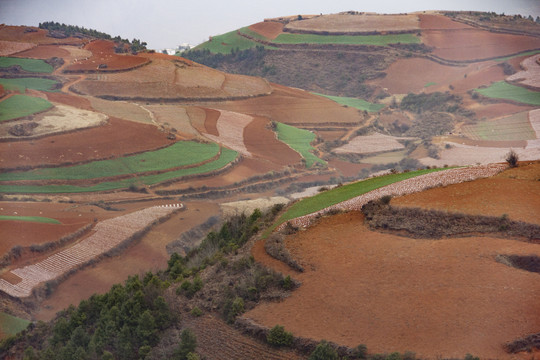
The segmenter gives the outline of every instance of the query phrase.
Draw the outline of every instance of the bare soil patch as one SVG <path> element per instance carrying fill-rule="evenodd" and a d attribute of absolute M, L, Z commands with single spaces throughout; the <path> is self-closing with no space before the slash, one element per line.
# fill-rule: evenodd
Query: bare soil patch
<path fill-rule="evenodd" d="M 538 89 L 540 86 L 540 63 L 539 65 L 540 54 L 537 54 L 526 59 L 521 63 L 521 68 L 526 69 L 510 76 L 505 80 L 509 81 L 516 81 L 524 85 Z"/>
<path fill-rule="evenodd" d="M 399 138 L 378 133 L 374 133 L 374 134 L 362 136 L 358 136 L 352 139 L 346 144 L 333 150 L 336 153 L 349 153 L 364 154 L 388 151 L 399 150 L 404 148 L 404 145 L 397 140 L 407 140 L 412 138 Z"/>
<path fill-rule="evenodd" d="M 94 111 L 94 109 L 91 105 L 90 101 L 87 99 L 82 97 L 64 93 L 58 92 L 46 92 L 46 96 L 49 101 L 59 103 L 81 109 L 90 111 Z"/>
<path fill-rule="evenodd" d="M 177 105 L 145 105 L 145 107 L 153 113 L 156 122 L 178 135 L 184 139 L 193 139 L 198 133 L 193 127 L 190 122 L 190 119 L 187 113 L 186 107 Z"/>
<path fill-rule="evenodd" d="M 69 163 L 76 163 L 121 156 L 160 148 L 172 142 L 166 138 L 166 133 L 160 132 L 158 128 L 152 125 L 146 125 L 111 117 L 106 125 L 101 126 L 72 133 L 25 141 L 0 142 L 0 169 L 12 169 L 22 167 L 51 166 Z"/>
<path fill-rule="evenodd" d="M 60 39 L 46 36 L 50 33 L 46 30 L 27 26 L 10 26 L 2 25 L 0 28 L 0 40 L 9 41 L 24 42 L 36 44 L 51 44 L 74 45 L 80 45 L 85 44 L 87 40 L 71 37 Z M 28 32 L 27 29 L 36 30 Z"/>
<path fill-rule="evenodd" d="M 36 44 L 25 42 L 10 41 L 0 40 L 0 56 L 8 56 L 23 51 L 30 49 L 36 46 Z"/>
<path fill-rule="evenodd" d="M 346 161 L 335 159 L 331 159 L 328 163 L 328 167 L 337 169 L 344 177 L 356 176 L 362 169 L 372 167 L 368 164 L 359 164 L 351 163 Z"/>
<path fill-rule="evenodd" d="M 219 134 L 217 126 L 218 119 L 220 118 L 221 113 L 218 111 L 213 109 L 205 108 L 204 110 L 206 114 L 204 125 L 207 133 L 214 136 L 219 136 Z"/>
<path fill-rule="evenodd" d="M 502 344 L 519 336 L 537 331 L 539 325 L 537 317 L 523 315 L 538 313 L 537 293 L 536 274 L 510 268 L 496 262 L 494 258 L 502 250 L 515 254 L 540 254 L 540 246 L 509 240 L 484 237 L 475 237 L 434 240 L 415 240 L 388 234 L 381 234 L 367 230 L 359 213 L 353 212 L 322 219 L 318 225 L 287 239 L 286 245 L 292 255 L 303 264 L 306 272 L 294 275 L 303 285 L 282 302 L 262 304 L 244 315 L 266 326 L 281 324 L 296 335 L 316 339 L 326 339 L 353 347 L 361 343 L 365 344 L 371 353 L 415 351 L 421 357 L 463 358 L 466 353 L 472 353 L 483 358 L 512 358 L 502 349 Z"/>
<path fill-rule="evenodd" d="M 477 118 L 481 119 L 484 118 L 491 119 L 513 114 L 534 109 L 533 107 L 529 106 L 513 104 L 505 103 L 478 103 L 473 101 L 469 98 L 465 97 L 463 103 L 466 108 L 475 112 Z"/>
<path fill-rule="evenodd" d="M 363 14 L 333 14 L 329 15 L 319 16 L 308 19 L 289 22 L 285 27 L 285 31 L 295 32 L 300 31 L 314 33 L 321 33 L 323 32 L 333 34 L 361 33 L 386 32 L 396 32 L 413 31 L 419 29 L 419 22 L 418 15 L 414 14 L 395 15 Z"/>
<path fill-rule="evenodd" d="M 249 29 L 271 40 L 275 39 L 278 35 L 282 33 L 283 31 L 284 24 L 280 22 L 265 21 L 263 22 L 257 23 L 249 26 Z"/>
<path fill-rule="evenodd" d="M 87 97 L 94 109 L 110 116 L 147 124 L 152 123 L 152 119 L 148 111 L 145 110 L 138 105 L 134 103 L 122 101 L 114 101 L 104 100 L 93 97 Z"/>
<path fill-rule="evenodd" d="M 420 20 L 420 26 L 422 30 L 439 30 L 462 29 L 474 29 L 473 27 L 460 22 L 455 21 L 443 15 L 433 14 L 419 14 L 418 16 Z"/>
<path fill-rule="evenodd" d="M 29 58 L 42 59 L 47 59 L 53 57 L 65 58 L 70 56 L 70 52 L 58 46 L 52 45 L 41 45 L 31 49 L 20 52 L 15 55 L 17 57 Z"/>

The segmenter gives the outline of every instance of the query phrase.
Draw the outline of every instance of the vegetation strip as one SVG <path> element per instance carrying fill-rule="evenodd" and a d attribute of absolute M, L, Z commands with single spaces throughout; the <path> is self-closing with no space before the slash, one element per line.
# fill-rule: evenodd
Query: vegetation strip
<path fill-rule="evenodd" d="M 50 102 L 44 99 L 23 95 L 14 95 L 0 102 L 0 122 L 2 121 L 11 120 L 31 115 L 48 109 L 53 106 Z"/>
<path fill-rule="evenodd" d="M 49 64 L 42 60 L 38 59 L 23 58 L 9 57 L 0 57 L 0 68 L 8 68 L 14 66 L 20 66 L 24 70 L 29 72 L 44 73 L 52 73 L 53 67 Z"/>
<path fill-rule="evenodd" d="M 10 335 L 14 335 L 27 328 L 27 326 L 32 322 L 27 320 L 20 318 L 1 312 L 0 313 L 0 332 L 6 334 Z"/>
<path fill-rule="evenodd" d="M 33 216 L 16 216 L 0 215 L 0 221 L 17 221 L 36 222 L 40 223 L 57 224 L 61 224 L 61 222 L 57 220 L 52 218 Z"/>
<path fill-rule="evenodd" d="M 315 140 L 315 134 L 307 130 L 300 129 L 292 126 L 277 122 L 276 123 L 276 130 L 279 140 L 284 142 L 301 155 L 305 160 L 307 169 L 311 167 L 316 163 L 323 165 L 327 165 L 325 161 L 316 157 L 311 151 L 315 149 L 311 146 L 311 142 Z"/>
<path fill-rule="evenodd" d="M 344 105 L 358 109 L 364 111 L 372 112 L 376 112 L 380 110 L 386 106 L 383 104 L 374 104 L 362 99 L 349 97 L 331 96 L 318 93 L 312 93 L 327 98 L 339 104 Z"/>
<path fill-rule="evenodd" d="M 9 193 L 76 193 L 93 192 L 125 189 L 131 186 L 146 185 L 152 185 L 186 176 L 203 174 L 218 170 L 224 167 L 235 160 L 238 154 L 237 152 L 224 148 L 221 153 L 220 157 L 216 160 L 199 166 L 166 172 L 161 174 L 142 176 L 136 178 L 132 178 L 119 181 L 105 182 L 86 187 L 82 186 L 68 185 L 46 185 L 42 186 L 32 185 L 0 185 L 0 192 Z"/>
<path fill-rule="evenodd" d="M 487 88 L 478 88 L 474 90 L 482 95 L 490 98 L 505 99 L 531 105 L 540 106 L 540 92 L 532 91 L 525 88 L 509 84 L 504 81 L 500 81 L 493 84 Z"/>
<path fill-rule="evenodd" d="M 96 161 L 85 164 L 67 167 L 51 168 L 43 168 L 22 172 L 13 172 L 0 174 L 0 181 L 31 180 L 69 180 L 92 179 L 98 178 L 165 170 L 172 168 L 197 164 L 214 157 L 218 156 L 220 149 L 216 143 L 208 144 L 186 141 L 181 141 L 162 149 L 116 159 Z"/>
<path fill-rule="evenodd" d="M 386 46 L 390 44 L 418 44 L 421 42 L 419 38 L 411 34 L 378 35 L 327 35 L 305 34 L 297 34 L 281 33 L 273 42 L 277 44 L 336 44 L 359 45 L 365 45 Z"/>
<path fill-rule="evenodd" d="M 495 59 L 494 60 L 494 61 L 499 62 L 503 62 L 509 60 L 513 58 L 524 56 L 534 55 L 538 53 L 540 53 L 540 50 L 531 50 L 533 51 L 529 51 L 521 53 Z"/>
<path fill-rule="evenodd" d="M 235 30 L 221 35 L 212 36 L 210 40 L 194 48 L 193 50 L 202 50 L 207 49 L 213 53 L 225 54 L 229 54 L 235 51 L 244 50 L 256 47 L 262 45 L 258 43 L 240 35 L 239 35 L 237 30 Z"/>
<path fill-rule="evenodd" d="M 0 84 L 7 90 L 19 91 L 20 93 L 24 93 L 28 89 L 32 89 L 40 91 L 52 92 L 57 90 L 60 85 L 57 81 L 49 79 L 30 77 L 23 78 L 0 78 Z"/>

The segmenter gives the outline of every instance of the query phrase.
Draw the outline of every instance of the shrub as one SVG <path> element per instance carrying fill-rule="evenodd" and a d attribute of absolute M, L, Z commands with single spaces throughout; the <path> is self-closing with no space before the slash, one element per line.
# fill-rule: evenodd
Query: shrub
<path fill-rule="evenodd" d="M 202 315 L 203 313 L 201 309 L 196 306 L 191 310 L 191 314 L 194 316 L 198 317 Z"/>
<path fill-rule="evenodd" d="M 385 195 L 380 198 L 381 203 L 387 205 L 389 204 L 392 198 L 392 196 L 390 195 Z"/>
<path fill-rule="evenodd" d="M 367 357 L 367 346 L 363 344 L 359 344 L 353 351 L 353 357 L 357 359 L 366 359 Z"/>
<path fill-rule="evenodd" d="M 506 155 L 506 157 L 505 159 L 511 168 L 517 167 L 518 165 L 518 161 L 519 159 L 517 154 L 512 150 Z"/>
<path fill-rule="evenodd" d="M 184 360 L 188 359 L 189 354 L 194 352 L 197 345 L 196 335 L 189 329 L 184 329 L 181 334 L 181 340 L 179 345 L 175 352 L 174 357 L 175 359 Z"/>
<path fill-rule="evenodd" d="M 326 340 L 322 340 L 316 347 L 309 357 L 309 360 L 337 360 L 338 356 L 337 352 Z"/>
<path fill-rule="evenodd" d="M 279 325 L 275 325 L 268 333 L 266 338 L 268 343 L 277 347 L 284 346 L 290 346 L 293 341 L 293 337 L 292 333 L 285 331 L 284 327 Z"/>
<path fill-rule="evenodd" d="M 236 317 L 244 312 L 244 300 L 240 297 L 236 297 L 233 299 L 231 298 L 227 300 L 223 308 L 224 315 L 228 323 L 234 323 Z"/>

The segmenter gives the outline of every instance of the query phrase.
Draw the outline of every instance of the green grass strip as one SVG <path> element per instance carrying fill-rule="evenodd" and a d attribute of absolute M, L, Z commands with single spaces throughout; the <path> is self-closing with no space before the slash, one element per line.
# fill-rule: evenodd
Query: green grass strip
<path fill-rule="evenodd" d="M 213 36 L 211 40 L 197 46 L 192 50 L 202 50 L 207 49 L 213 53 L 226 54 L 230 54 L 234 50 L 244 50 L 256 47 L 258 44 L 259 46 L 263 45 L 239 35 L 237 30 L 235 30 L 221 35 Z M 265 48 L 269 48 L 266 45 Z"/>
<path fill-rule="evenodd" d="M 27 78 L 0 78 L 0 84 L 7 90 L 18 91 L 24 93 L 28 88 L 40 91 L 53 92 L 58 91 L 55 89 L 58 84 L 58 82 L 50 79 L 46 79 L 29 77 Z"/>
<path fill-rule="evenodd" d="M 21 58 L 11 57 L 0 57 L 0 68 L 7 68 L 13 66 L 18 65 L 24 70 L 29 72 L 46 73 L 52 73 L 53 67 L 49 64 L 42 60 L 38 59 Z"/>
<path fill-rule="evenodd" d="M 490 87 L 482 89 L 476 89 L 474 90 L 482 95 L 490 98 L 505 99 L 532 105 L 540 106 L 540 92 L 532 91 L 528 89 L 521 87 L 509 84 L 504 81 L 498 81 L 500 82 L 493 83 Z"/>
<path fill-rule="evenodd" d="M 71 180 L 94 179 L 98 178 L 165 170 L 176 167 L 192 165 L 211 159 L 219 153 L 219 147 L 216 143 L 207 144 L 188 141 L 181 141 L 165 148 L 140 154 L 109 160 L 96 161 L 80 165 L 66 167 L 38 169 L 21 172 L 13 172 L 0 174 L 0 181 L 33 180 Z"/>
<path fill-rule="evenodd" d="M 314 163 L 318 163 L 322 165 L 326 165 L 326 162 L 318 158 L 311 151 L 315 149 L 311 146 L 311 142 L 315 139 L 315 134 L 307 130 L 297 128 L 292 126 L 277 122 L 276 125 L 276 129 L 279 140 L 285 143 L 300 154 L 305 160 L 307 169 L 314 165 Z"/>
<path fill-rule="evenodd" d="M 344 105 L 358 109 L 364 111 L 372 112 L 376 112 L 380 110 L 386 106 L 383 104 L 374 104 L 362 99 L 349 97 L 343 97 L 326 95 L 317 93 L 313 93 L 313 94 L 325 97 L 334 101 L 339 104 Z"/>
<path fill-rule="evenodd" d="M 7 335 L 14 335 L 18 333 L 27 328 L 27 327 L 31 322 L 27 320 L 20 318 L 1 312 L 0 313 L 0 328 L 1 332 Z"/>
<path fill-rule="evenodd" d="M 158 183 L 191 175 L 205 174 L 222 168 L 236 159 L 238 153 L 229 149 L 223 148 L 220 156 L 217 160 L 195 167 L 167 172 L 160 174 L 136 177 L 119 181 L 111 182 L 105 182 L 86 187 L 71 185 L 47 185 L 43 186 L 27 185 L 0 185 L 0 193 L 82 193 L 126 189 L 132 185 L 153 185 Z"/>
<path fill-rule="evenodd" d="M 365 45 L 386 46 L 390 44 L 395 44 L 399 43 L 404 44 L 416 44 L 421 42 L 419 38 L 412 34 L 375 35 L 329 35 L 307 34 L 298 34 L 282 33 L 273 40 L 274 43 L 287 44 L 336 44 L 359 45 Z"/>
<path fill-rule="evenodd" d="M 250 29 L 248 28 L 250 27 L 245 27 L 238 30 L 243 34 L 245 34 L 253 38 L 264 41 L 271 41 L 268 38 Z"/>
<path fill-rule="evenodd" d="M 495 59 L 494 61 L 499 62 L 503 62 L 517 57 L 534 55 L 538 53 L 540 53 L 540 50 L 531 50 L 533 51 L 529 51 L 513 55 L 505 57 Z"/>
<path fill-rule="evenodd" d="M 372 178 L 335 188 L 301 200 L 292 205 L 277 221 L 267 232 L 268 234 L 284 222 L 306 215 L 313 213 L 328 207 L 353 198 L 364 194 L 370 191 L 407 179 L 433 172 L 447 169 L 439 168 L 441 169 L 427 169 L 396 174 L 391 174 L 379 177 Z"/>
<path fill-rule="evenodd" d="M 434 82 L 429 82 L 425 84 L 424 87 L 426 88 L 437 84 Z"/>
<path fill-rule="evenodd" d="M 0 121 L 10 120 L 34 114 L 48 109 L 53 106 L 50 102 L 45 99 L 23 95 L 14 95 L 0 102 Z"/>
<path fill-rule="evenodd" d="M 1 220 L 10 221 L 21 221 L 34 222 L 52 224 L 61 224 L 61 222 L 55 219 L 43 217 L 31 216 L 14 216 L 0 215 L 0 222 Z"/>

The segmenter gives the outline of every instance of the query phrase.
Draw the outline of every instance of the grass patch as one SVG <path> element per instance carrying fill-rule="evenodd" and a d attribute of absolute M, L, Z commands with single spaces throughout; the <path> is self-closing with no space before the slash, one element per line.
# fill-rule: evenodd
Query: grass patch
<path fill-rule="evenodd" d="M 540 92 L 532 91 L 522 87 L 511 85 L 503 81 L 498 81 L 500 82 L 493 83 L 490 87 L 481 89 L 475 89 L 475 91 L 486 97 L 493 98 L 502 99 L 506 99 L 531 105 L 540 106 Z"/>
<path fill-rule="evenodd" d="M 243 34 L 247 35 L 253 38 L 264 41 L 271 41 L 271 40 L 264 36 L 254 31 L 252 31 L 249 27 L 245 27 L 238 30 Z"/>
<path fill-rule="evenodd" d="M 216 143 L 209 144 L 205 144 L 187 141 L 182 141 L 162 149 L 116 159 L 97 161 L 91 162 L 86 164 L 66 167 L 37 169 L 23 172 L 15 172 L 0 174 L 0 181 L 29 180 L 70 180 L 93 179 L 98 178 L 165 170 L 171 168 L 196 164 L 209 159 L 215 156 L 219 153 L 219 147 Z"/>
<path fill-rule="evenodd" d="M 260 46 L 262 45 L 254 41 L 248 39 L 238 34 L 238 30 L 236 30 L 220 35 L 214 36 L 208 41 L 194 48 L 193 50 L 202 50 L 207 49 L 213 53 L 225 54 L 229 54 L 233 52 L 233 50 L 244 50 L 254 48 L 258 45 Z M 244 27 L 243 31 L 246 33 L 248 32 L 244 29 L 250 30 Z"/>
<path fill-rule="evenodd" d="M 27 78 L 0 78 L 0 84 L 7 90 L 18 91 L 24 93 L 27 88 L 36 90 L 41 91 L 51 92 L 56 91 L 59 84 L 58 82 L 50 79 L 46 79 L 29 77 Z"/>
<path fill-rule="evenodd" d="M 42 60 L 38 59 L 21 58 L 11 57 L 0 57 L 0 68 L 7 68 L 18 65 L 24 70 L 29 72 L 46 73 L 52 73 L 53 67 L 49 64 Z"/>
<path fill-rule="evenodd" d="M 495 59 L 494 61 L 499 62 L 503 62 L 509 60 L 513 58 L 524 56 L 529 56 L 534 55 L 538 53 L 540 53 L 540 50 L 531 50 L 533 51 L 529 51 L 521 53 L 514 55 L 509 56 Z"/>
<path fill-rule="evenodd" d="M 34 114 L 48 109 L 53 106 L 50 102 L 44 99 L 22 95 L 14 95 L 0 102 L 0 121 L 10 120 L 19 118 Z"/>
<path fill-rule="evenodd" d="M 337 44 L 360 45 L 365 45 L 386 46 L 390 44 L 395 44 L 399 43 L 404 44 L 417 44 L 421 42 L 419 38 L 412 34 L 377 35 L 328 35 L 306 34 L 294 34 L 284 33 L 277 36 L 273 42 L 283 44 Z"/>
<path fill-rule="evenodd" d="M 364 111 L 372 112 L 376 112 L 380 110 L 386 106 L 383 104 L 377 104 L 371 103 L 365 100 L 356 98 L 348 97 L 333 96 L 316 93 L 313 94 L 328 98 L 334 101 L 339 104 L 344 105 L 358 109 Z"/>
<path fill-rule="evenodd" d="M 195 167 L 166 172 L 161 174 L 143 176 L 112 182 L 104 182 L 94 185 L 88 187 L 71 185 L 47 185 L 43 186 L 27 185 L 0 185 L 0 192 L 9 193 L 82 193 L 125 189 L 133 185 L 153 185 L 162 182 L 179 178 L 186 176 L 202 174 L 221 169 L 222 168 L 236 159 L 238 153 L 229 149 L 223 148 L 220 157 L 214 161 Z"/>
<path fill-rule="evenodd" d="M 34 222 L 52 224 L 61 224 L 61 222 L 55 219 L 45 217 L 31 216 L 14 216 L 0 215 L 0 221 L 4 220 L 5 221 L 21 221 Z"/>
<path fill-rule="evenodd" d="M 335 188 L 304 199 L 297 202 L 292 205 L 265 234 L 266 235 L 273 231 L 276 227 L 285 222 L 298 217 L 310 214 L 328 207 L 353 198 L 387 185 L 428 173 L 444 170 L 445 169 L 425 169 L 423 170 L 414 171 L 403 173 L 386 175 L 380 177 L 372 178 Z"/>
<path fill-rule="evenodd" d="M 300 154 L 305 160 L 307 169 L 311 167 L 316 163 L 326 166 L 326 162 L 318 158 L 310 151 L 315 149 L 311 146 L 311 142 L 315 139 L 315 134 L 307 130 L 297 128 L 292 126 L 277 122 L 276 125 L 276 130 L 279 140 L 285 143 Z"/>
<path fill-rule="evenodd" d="M 31 322 L 27 320 L 20 318 L 1 312 L 0 313 L 0 332 L 7 335 L 14 335 L 25 329 Z"/>
<path fill-rule="evenodd" d="M 424 88 L 428 88 L 428 87 L 436 85 L 436 83 L 434 82 L 429 82 L 425 84 L 424 87 Z"/>

